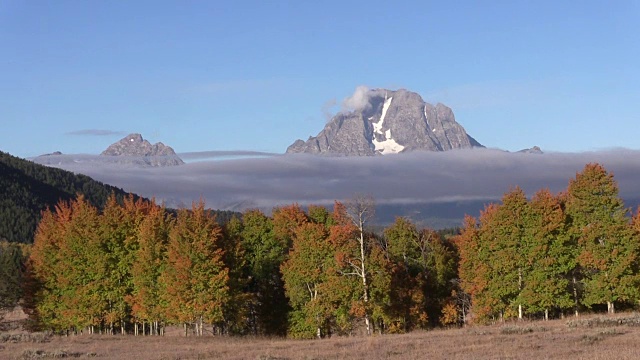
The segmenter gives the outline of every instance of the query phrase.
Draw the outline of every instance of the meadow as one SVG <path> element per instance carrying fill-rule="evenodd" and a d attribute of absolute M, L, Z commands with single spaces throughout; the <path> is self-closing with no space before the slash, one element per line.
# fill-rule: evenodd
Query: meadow
<path fill-rule="evenodd" d="M 119 359 L 243 359 L 270 360 L 299 359 L 636 359 L 640 357 L 640 314 L 627 313 L 607 316 L 589 315 L 561 320 L 539 321 L 517 321 L 491 325 L 413 332 L 408 334 L 338 337 L 320 340 L 295 340 L 279 338 L 225 337 L 221 336 L 183 337 L 180 328 L 170 329 L 164 337 L 120 335 L 96 335 L 54 336 L 41 333 L 28 333 L 14 327 L 0 334 L 0 359 L 90 358 Z"/>

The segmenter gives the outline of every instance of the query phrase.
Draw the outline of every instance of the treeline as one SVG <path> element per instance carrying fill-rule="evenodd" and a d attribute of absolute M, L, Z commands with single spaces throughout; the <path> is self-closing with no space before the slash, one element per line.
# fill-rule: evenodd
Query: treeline
<path fill-rule="evenodd" d="M 514 318 L 550 318 L 592 309 L 614 312 L 616 308 L 633 308 L 640 299 L 640 215 L 631 218 L 620 197 L 615 179 L 599 164 L 589 164 L 569 182 L 567 190 L 555 195 L 542 189 L 530 199 L 517 187 L 506 193 L 499 204 L 489 204 L 478 218 L 467 216 L 460 234 L 446 236 L 429 229 L 420 229 L 403 217 L 379 233 L 368 232 L 374 206 L 372 199 L 360 196 L 345 204 L 336 202 L 332 210 L 314 205 L 305 210 L 296 205 L 275 208 L 270 216 L 253 209 L 222 223 L 200 202 L 177 212 L 167 210 L 151 201 L 126 197 L 121 204 L 113 195 L 101 211 L 81 196 L 43 212 L 32 249 L 25 250 L 23 307 L 29 312 L 34 325 L 57 332 L 76 331 L 145 334 L 161 334 L 167 325 L 183 325 L 185 333 L 205 334 L 274 335 L 307 338 L 358 333 L 395 333 L 440 326 Z"/>
<path fill-rule="evenodd" d="M 326 208 L 312 206 L 306 211 L 295 205 L 276 208 L 270 216 L 252 209 L 220 226 L 201 202 L 174 215 L 154 203 L 129 197 L 121 204 L 112 196 L 101 212 L 81 196 L 71 202 L 60 202 L 54 211 L 45 211 L 39 224 L 27 266 L 29 290 L 25 295 L 25 307 L 40 327 L 58 332 L 75 331 L 146 334 L 160 334 L 168 324 L 184 324 L 185 332 L 227 334 L 284 335 L 300 338 L 324 337 L 333 334 L 349 334 L 360 329 L 367 332 L 403 332 L 457 321 L 451 295 L 455 281 L 457 264 L 454 246 L 430 229 L 419 231 L 408 221 L 400 219 L 380 236 L 365 231 L 374 206 L 368 199 L 360 199 L 346 206 L 338 202 L 330 213 Z"/>
<path fill-rule="evenodd" d="M 471 310 L 476 321 L 481 321 L 528 316 L 547 318 L 573 312 L 577 315 L 581 309 L 601 309 L 613 313 L 617 305 L 627 308 L 635 307 L 640 299 L 640 214 L 631 218 L 620 197 L 618 187 L 612 175 L 599 164 L 589 164 L 570 181 L 567 190 L 556 195 L 541 189 L 529 201 L 521 189 L 516 188 L 505 194 L 501 204 L 491 204 L 476 218 L 466 217 L 461 235 L 455 239 L 460 255 L 459 273 L 462 289 L 471 296 Z"/>

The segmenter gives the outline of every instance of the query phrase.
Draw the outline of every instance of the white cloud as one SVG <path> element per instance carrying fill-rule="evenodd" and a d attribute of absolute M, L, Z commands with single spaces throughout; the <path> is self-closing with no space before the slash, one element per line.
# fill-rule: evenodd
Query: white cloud
<path fill-rule="evenodd" d="M 370 98 L 370 90 L 367 86 L 359 85 L 355 90 L 353 94 L 343 100 L 342 107 L 344 111 L 356 111 L 367 110 L 370 106 L 369 100 Z"/>
<path fill-rule="evenodd" d="M 260 157 L 273 156 L 280 155 L 275 153 L 254 151 L 242 150 L 233 150 L 229 151 L 210 151 L 188 152 L 178 153 L 177 155 L 183 160 L 195 160 L 218 159 L 222 159 L 250 157 Z"/>

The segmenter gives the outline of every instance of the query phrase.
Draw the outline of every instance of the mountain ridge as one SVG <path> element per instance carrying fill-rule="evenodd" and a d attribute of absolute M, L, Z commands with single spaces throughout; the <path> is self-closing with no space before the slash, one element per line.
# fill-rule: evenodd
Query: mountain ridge
<path fill-rule="evenodd" d="M 153 144 L 143 138 L 141 134 L 137 133 L 133 133 L 112 144 L 99 155 L 102 156 L 107 156 L 122 157 L 125 162 L 141 163 L 142 165 L 157 166 L 170 166 L 183 165 L 184 161 L 180 158 L 170 146 L 164 145 L 161 141 Z M 125 160 L 125 157 L 134 159 Z"/>
<path fill-rule="evenodd" d="M 310 136 L 307 141 L 297 140 L 287 148 L 286 153 L 303 153 L 358 156 L 384 155 L 418 150 L 437 151 L 445 151 L 462 148 L 485 147 L 467 133 L 456 120 L 452 110 L 441 102 L 434 105 L 425 102 L 419 94 L 403 89 L 394 91 L 385 89 L 368 89 L 358 88 L 352 97 L 345 100 L 346 104 L 350 105 L 352 111 L 342 111 L 335 115 L 316 136 Z"/>
<path fill-rule="evenodd" d="M 137 133 L 132 133 L 112 144 L 99 155 L 79 154 L 71 154 L 67 155 L 63 154 L 59 151 L 38 156 L 30 159 L 39 164 L 51 166 L 63 167 L 70 164 L 80 163 L 91 164 L 95 166 L 114 165 L 141 167 L 154 167 L 177 166 L 185 164 L 183 160 L 176 154 L 172 147 L 166 145 L 161 142 L 152 144 Z"/>

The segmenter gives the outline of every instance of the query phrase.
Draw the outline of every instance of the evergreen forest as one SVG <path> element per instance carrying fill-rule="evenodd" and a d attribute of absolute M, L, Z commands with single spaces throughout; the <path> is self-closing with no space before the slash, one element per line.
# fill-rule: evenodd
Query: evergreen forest
<path fill-rule="evenodd" d="M 68 201 L 72 199 L 78 194 L 83 194 L 86 200 L 98 208 L 102 208 L 111 194 L 115 195 L 121 202 L 126 194 L 123 190 L 94 180 L 87 176 L 34 163 L 0 151 L 0 188 L 2 192 L 0 199 L 0 238 L 10 242 L 31 243 L 42 211 L 46 209 L 52 209 L 61 200 Z"/>

